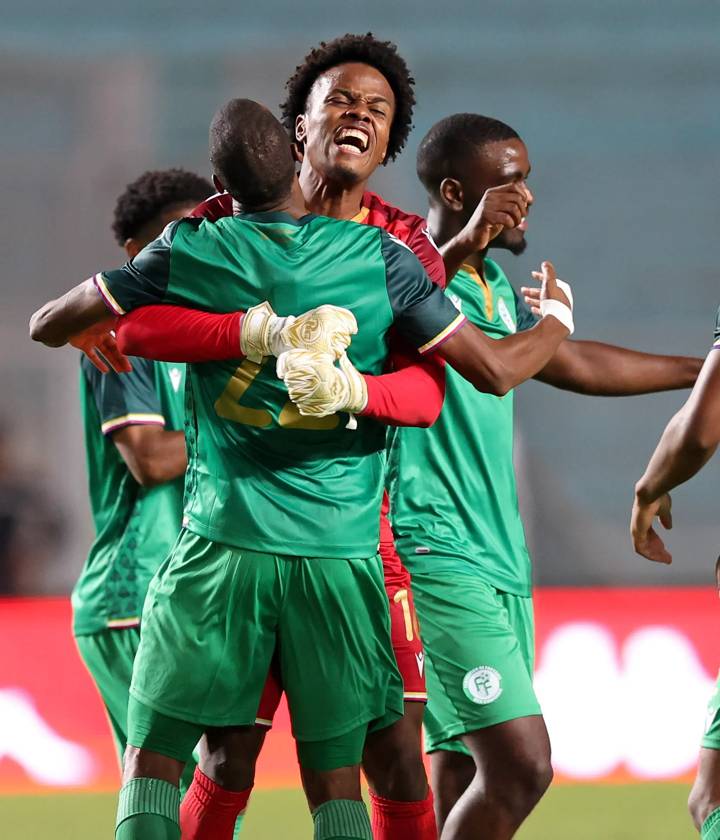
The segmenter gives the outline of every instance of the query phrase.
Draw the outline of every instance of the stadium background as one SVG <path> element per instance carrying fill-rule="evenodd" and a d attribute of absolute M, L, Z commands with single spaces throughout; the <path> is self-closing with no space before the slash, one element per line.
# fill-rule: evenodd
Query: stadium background
<path fill-rule="evenodd" d="M 415 128 L 404 154 L 377 177 L 373 186 L 397 205 L 423 213 L 423 195 L 413 173 L 416 143 L 436 119 L 461 109 L 489 114 L 513 124 L 530 146 L 534 197 L 526 255 L 499 259 L 517 285 L 542 258 L 554 259 L 561 276 L 573 282 L 578 302 L 578 335 L 661 352 L 705 355 L 718 302 L 716 257 L 720 119 L 717 102 L 720 61 L 720 6 L 697 0 L 460 2 L 436 4 L 367 0 L 356 9 L 310 0 L 297 6 L 284 0 L 248 3 L 130 0 L 112 8 L 85 0 L 4 2 L 0 2 L 0 183 L 6 208 L 0 228 L 0 261 L 4 275 L 0 330 L 0 589 L 9 599 L 0 601 L 0 818 L 9 837 L 61 836 L 81 840 L 104 835 L 112 808 L 110 748 L 90 685 L 73 654 L 65 600 L 18 601 L 9 596 L 65 596 L 79 570 L 90 539 L 77 394 L 77 361 L 72 351 L 50 353 L 28 342 L 28 315 L 44 300 L 120 257 L 109 230 L 113 201 L 126 183 L 147 168 L 179 165 L 207 174 L 206 129 L 214 109 L 232 95 L 247 95 L 277 106 L 284 81 L 311 45 L 346 31 L 372 31 L 397 42 L 418 80 Z M 540 586 L 578 588 L 540 592 L 539 690 L 545 694 L 561 782 L 521 837 L 692 837 L 683 809 L 707 696 L 719 660 L 712 568 L 718 552 L 716 467 L 675 493 L 674 566 L 658 569 L 632 555 L 626 530 L 632 489 L 666 420 L 685 398 L 680 393 L 623 400 L 579 398 L 531 382 L 518 391 L 518 462 L 523 510 Z M 282 787 L 293 781 L 292 759 L 281 731 L 248 824 L 247 837 L 297 836 L 274 827 L 279 801 L 286 815 L 302 814 L 301 800 Z M 77 775 L 52 771 L 57 757 Z M 615 592 L 596 587 L 644 587 Z"/>

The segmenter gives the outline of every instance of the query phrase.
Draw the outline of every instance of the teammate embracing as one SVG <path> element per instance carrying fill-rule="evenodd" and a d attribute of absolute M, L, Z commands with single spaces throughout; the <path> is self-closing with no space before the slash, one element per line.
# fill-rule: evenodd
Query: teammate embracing
<path fill-rule="evenodd" d="M 439 419 L 431 429 L 397 428 L 389 434 L 389 489 L 392 525 L 399 554 L 410 572 L 425 646 L 429 697 L 426 715 L 426 748 L 430 753 L 437 814 L 442 838 L 497 840 L 512 837 L 549 785 L 552 776 L 549 739 L 532 683 L 534 641 L 530 561 L 518 509 L 513 466 L 513 393 L 501 397 L 472 389 L 454 370 L 447 370 L 445 403 Z M 487 238 L 478 223 L 493 197 L 515 185 L 533 199 L 526 182 L 530 172 L 527 148 L 513 128 L 497 120 L 474 114 L 456 114 L 437 123 L 421 142 L 417 157 L 418 175 L 429 193 L 429 230 L 443 252 L 450 272 L 462 263 L 446 290 L 469 320 L 497 340 L 534 327 L 536 317 L 511 286 L 501 267 L 487 256 Z M 699 360 L 645 354 L 594 342 L 564 341 L 536 378 L 567 390 L 607 396 L 643 393 L 691 386 L 699 369 Z M 525 249 L 526 218 L 517 226 L 505 228 L 489 245 L 519 254 Z M 554 277 L 554 266 L 544 262 L 541 274 Z M 525 290 L 534 310 L 538 304 L 535 292 Z"/>

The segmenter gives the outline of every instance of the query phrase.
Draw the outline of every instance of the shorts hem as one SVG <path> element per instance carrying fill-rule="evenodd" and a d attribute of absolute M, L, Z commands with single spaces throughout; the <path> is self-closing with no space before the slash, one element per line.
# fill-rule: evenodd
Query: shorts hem
<path fill-rule="evenodd" d="M 440 737 L 433 737 L 429 738 L 426 731 L 425 739 L 426 745 L 425 750 L 427 754 L 445 749 L 443 745 L 471 732 L 525 717 L 543 716 L 541 710 L 538 706 L 536 710 L 513 713 L 499 714 L 491 720 L 487 719 L 480 721 L 471 721 L 449 727 L 443 731 Z"/>
<path fill-rule="evenodd" d="M 229 726 L 254 726 L 256 712 L 243 715 L 220 717 L 194 715 L 186 710 L 181 710 L 151 700 L 141 692 L 131 686 L 129 692 L 130 696 L 153 711 L 171 718 L 200 726 L 220 727 Z"/>
<path fill-rule="evenodd" d="M 711 749 L 720 751 L 720 738 L 716 739 L 703 738 L 700 743 L 701 748 L 707 749 Z"/>
<path fill-rule="evenodd" d="M 396 712 L 399 718 L 403 716 L 404 710 L 396 710 L 389 706 L 385 706 L 382 710 L 375 713 L 368 713 L 360 715 L 351 722 L 346 723 L 341 726 L 334 729 L 325 731 L 319 735 L 315 735 L 315 737 L 308 737 L 305 733 L 300 734 L 293 727 L 292 734 L 297 741 L 308 741 L 312 742 L 329 740 L 340 737 L 365 724 L 369 724 L 376 720 L 383 718 L 390 713 Z M 292 712 L 291 717 L 292 722 Z"/>

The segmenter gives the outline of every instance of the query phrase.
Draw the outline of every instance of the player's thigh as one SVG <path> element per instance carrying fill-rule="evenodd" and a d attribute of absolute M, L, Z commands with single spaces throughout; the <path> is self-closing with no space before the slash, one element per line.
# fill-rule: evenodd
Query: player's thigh
<path fill-rule="evenodd" d="M 275 645 L 275 631 L 281 598 L 282 585 L 278 558 L 214 543 L 186 531 L 181 533 L 171 555 L 151 583 L 143 611 L 141 640 L 136 658 L 130 692 L 132 697 L 170 717 L 212 726 L 240 726 L 253 724 Z"/>
<path fill-rule="evenodd" d="M 703 746 L 700 751 L 697 773 L 691 791 L 688 804 L 690 812 L 698 830 L 710 814 L 720 806 L 720 749 Z"/>
<path fill-rule="evenodd" d="M 523 638 L 519 638 L 511 616 L 498 593 L 494 588 L 472 577 L 447 580 L 414 576 L 413 587 L 425 648 L 429 700 L 425 721 L 427 750 L 431 752 L 451 740 L 472 731 L 522 717 L 540 715 L 540 707 L 534 692 L 527 648 Z"/>
<path fill-rule="evenodd" d="M 282 682 L 287 694 L 295 738 L 304 741 L 321 741 L 333 738 L 392 712 L 399 718 L 403 714 L 402 685 L 391 644 L 388 608 L 379 558 L 373 557 L 368 559 L 343 559 L 290 558 L 291 571 L 279 629 L 279 647 Z"/>
<path fill-rule="evenodd" d="M 79 652 L 97 687 L 106 709 L 121 762 L 127 742 L 127 715 L 130 685 L 134 660 L 138 647 L 140 638 L 139 627 L 106 630 L 91 634 L 76 636 L 76 642 Z"/>

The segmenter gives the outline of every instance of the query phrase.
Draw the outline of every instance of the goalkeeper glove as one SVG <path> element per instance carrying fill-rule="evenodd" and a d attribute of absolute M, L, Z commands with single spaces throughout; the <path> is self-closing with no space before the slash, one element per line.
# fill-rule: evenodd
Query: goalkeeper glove
<path fill-rule="evenodd" d="M 342 411 L 353 413 L 359 413 L 366 407 L 368 398 L 367 389 L 364 377 L 353 365 L 345 353 L 340 356 L 337 366 L 332 356 L 323 353 L 306 350 L 289 350 L 280 356 L 277 363 L 277 375 L 285 382 L 290 398 L 297 406 L 301 415 L 323 417 Z"/>
<path fill-rule="evenodd" d="M 308 311 L 299 316 L 280 317 L 275 314 L 270 304 L 266 301 L 247 310 L 242 319 L 240 329 L 240 344 L 243 354 L 251 361 L 260 363 L 265 355 L 280 356 L 284 351 L 301 348 L 329 354 L 334 359 L 339 357 L 350 344 L 352 335 L 357 334 L 357 325 L 354 315 L 349 310 L 330 305 L 323 305 Z"/>

